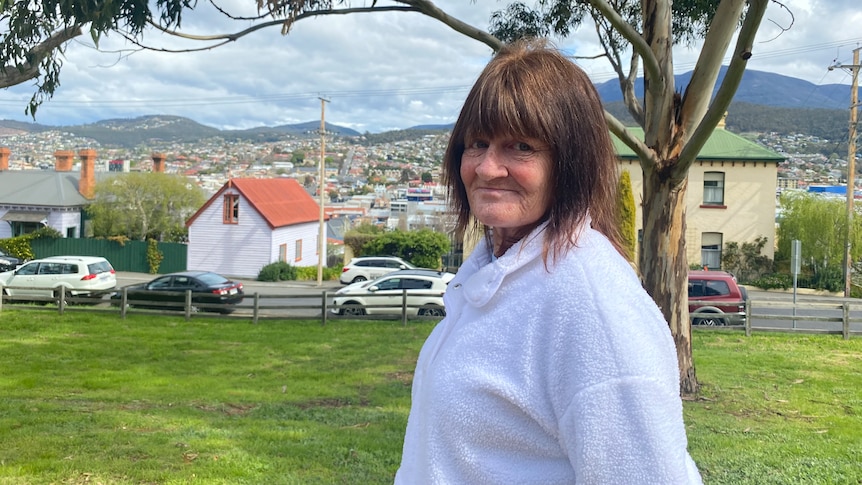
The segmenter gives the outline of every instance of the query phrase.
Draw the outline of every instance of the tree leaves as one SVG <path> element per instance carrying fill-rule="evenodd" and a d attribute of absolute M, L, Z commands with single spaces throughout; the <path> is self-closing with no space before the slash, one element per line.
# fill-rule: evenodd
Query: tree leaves
<path fill-rule="evenodd" d="M 156 173 L 133 173 L 114 176 L 97 184 L 95 188 L 95 199 L 87 209 L 95 237 L 124 236 L 134 240 L 143 240 L 151 238 L 161 241 L 177 239 L 180 235 L 185 233 L 185 220 L 204 203 L 203 193 L 182 176 Z"/>

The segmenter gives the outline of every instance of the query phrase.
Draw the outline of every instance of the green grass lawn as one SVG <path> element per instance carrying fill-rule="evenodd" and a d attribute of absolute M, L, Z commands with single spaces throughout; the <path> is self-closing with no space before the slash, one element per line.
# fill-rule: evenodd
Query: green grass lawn
<path fill-rule="evenodd" d="M 124 321 L 113 315 L 79 312 L 59 316 L 48 312 L 4 310 L 0 316 L 0 484 L 390 484 L 398 465 L 409 405 L 412 370 L 420 347 L 434 323 L 332 321 L 324 327 L 317 321 L 268 321 L 255 325 L 239 320 L 132 315 Z M 694 344 L 695 360 L 702 389 L 701 398 L 684 403 L 691 450 L 708 484 L 861 484 L 862 472 L 862 338 L 845 341 L 836 336 L 758 335 L 747 338 L 740 333 L 696 332 Z"/>
<path fill-rule="evenodd" d="M 736 333 L 696 331 L 693 346 L 697 375 L 702 387 L 699 400 L 685 403 L 685 415 L 691 452 L 703 474 L 706 484 L 862 484 L 862 339 L 842 340 L 840 336 L 772 334 L 757 334 L 751 337 Z"/>

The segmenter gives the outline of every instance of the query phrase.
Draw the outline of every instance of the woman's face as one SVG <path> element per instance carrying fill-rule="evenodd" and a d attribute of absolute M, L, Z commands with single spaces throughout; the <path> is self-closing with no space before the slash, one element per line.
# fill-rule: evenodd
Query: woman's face
<path fill-rule="evenodd" d="M 460 175 L 465 186 L 471 213 L 482 223 L 495 229 L 495 235 L 501 230 L 505 234 L 521 234 L 536 226 L 548 209 L 551 201 L 551 152 L 548 146 L 537 140 L 505 136 L 486 138 L 466 139 L 465 149 L 461 158 Z"/>

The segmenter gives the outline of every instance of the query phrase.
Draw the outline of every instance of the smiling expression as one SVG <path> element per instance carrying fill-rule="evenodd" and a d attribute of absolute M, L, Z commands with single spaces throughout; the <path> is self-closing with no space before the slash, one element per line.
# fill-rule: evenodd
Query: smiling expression
<path fill-rule="evenodd" d="M 513 137 L 495 137 L 486 139 L 480 138 L 467 140 L 466 146 L 461 158 L 460 175 L 465 187 L 471 213 L 482 223 L 493 228 L 495 238 L 516 239 L 526 234 L 542 221 L 551 203 L 551 151 L 538 140 Z"/>

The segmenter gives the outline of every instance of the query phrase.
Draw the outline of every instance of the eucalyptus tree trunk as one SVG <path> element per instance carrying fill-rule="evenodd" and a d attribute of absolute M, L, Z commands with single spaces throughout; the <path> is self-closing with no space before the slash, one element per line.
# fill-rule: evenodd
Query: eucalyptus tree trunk
<path fill-rule="evenodd" d="M 680 374 L 680 390 L 682 395 L 692 395 L 697 392 L 698 386 L 692 354 L 690 321 L 688 317 L 687 273 L 688 269 L 685 240 L 687 179 L 680 180 L 651 169 L 644 169 L 643 208 L 644 220 L 642 244 L 639 254 L 639 268 L 649 268 L 643 272 L 644 285 L 661 310 L 668 323 L 675 342 Z"/>
<path fill-rule="evenodd" d="M 691 328 L 688 316 L 687 293 L 687 264 L 685 234 L 686 223 L 687 163 L 678 159 L 686 138 L 679 114 L 682 107 L 681 97 L 675 92 L 672 53 L 672 19 L 671 4 L 666 0 L 644 0 L 642 4 L 644 40 L 650 48 L 651 60 L 645 65 L 644 80 L 644 144 L 652 150 L 652 157 L 641 163 L 643 170 L 643 242 L 639 263 L 644 279 L 644 285 L 666 318 L 675 341 L 680 375 L 680 390 L 683 395 L 695 394 L 698 386 L 691 350 Z"/>

